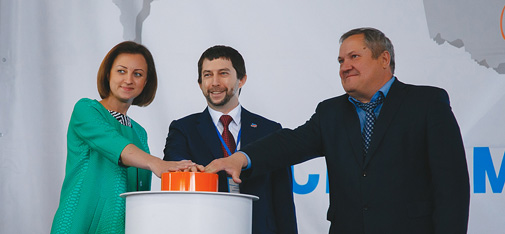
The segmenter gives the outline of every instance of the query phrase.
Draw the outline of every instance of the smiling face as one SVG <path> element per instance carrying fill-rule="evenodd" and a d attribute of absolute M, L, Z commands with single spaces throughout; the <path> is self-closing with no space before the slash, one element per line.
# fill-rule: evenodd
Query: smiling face
<path fill-rule="evenodd" d="M 239 90 L 246 82 L 247 76 L 244 76 L 240 81 L 237 77 L 237 73 L 233 66 L 232 62 L 230 60 L 221 58 L 211 60 L 205 59 L 202 64 L 200 89 L 207 100 L 208 105 L 215 110 L 225 113 L 227 113 L 237 106 L 239 102 L 238 100 Z"/>
<path fill-rule="evenodd" d="M 147 80 L 147 64 L 145 58 L 140 54 L 134 54 L 122 53 L 117 56 L 112 65 L 109 77 L 110 89 L 110 93 L 106 100 L 113 102 L 117 102 L 131 104 L 136 97 L 140 95 L 143 90 Z"/>
<path fill-rule="evenodd" d="M 364 103 L 369 102 L 374 94 L 393 76 L 389 65 L 390 59 L 389 52 L 385 51 L 380 54 L 377 58 L 373 58 L 371 50 L 365 44 L 363 34 L 357 34 L 349 37 L 342 42 L 340 49 L 338 60 L 340 64 L 340 75 L 342 85 L 347 94 Z"/>

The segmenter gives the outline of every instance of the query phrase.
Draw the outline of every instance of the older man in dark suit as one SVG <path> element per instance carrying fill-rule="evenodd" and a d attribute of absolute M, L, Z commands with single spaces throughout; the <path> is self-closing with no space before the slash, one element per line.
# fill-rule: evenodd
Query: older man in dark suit
<path fill-rule="evenodd" d="M 172 122 L 169 128 L 169 132 L 166 142 L 164 159 L 169 161 L 189 159 L 198 164 L 206 165 L 215 159 L 226 157 L 234 153 L 237 149 L 274 131 L 281 129 L 281 125 L 258 115 L 248 111 L 239 104 L 239 93 L 247 79 L 244 60 L 238 51 L 228 46 L 215 46 L 206 50 L 202 55 L 198 63 L 199 76 L 198 81 L 200 87 L 207 100 L 208 106 L 202 113 L 196 113 Z M 219 174 L 219 191 L 250 194 L 258 196 L 259 200 L 253 203 L 252 233 L 257 234 L 281 233 L 290 234 L 297 233 L 297 228 L 292 189 L 292 176 L 290 167 L 286 166 L 252 178 L 239 185 L 237 184 L 223 172 Z M 222 233 L 226 233 L 225 226 Z"/>
<path fill-rule="evenodd" d="M 299 163 L 319 155 L 324 155 L 327 165 L 330 190 L 330 206 L 326 218 L 331 222 L 330 233 L 383 233 L 392 234 L 437 233 L 441 234 L 456 233 L 466 233 L 469 213 L 469 180 L 465 154 L 459 127 L 451 110 L 447 92 L 439 88 L 404 84 L 393 75 L 395 67 L 393 45 L 383 33 L 374 28 L 360 28 L 349 31 L 342 36 L 339 57 L 341 82 L 346 94 L 320 102 L 310 120 L 293 130 L 285 129 L 249 145 L 230 157 L 214 161 L 204 169 L 208 172 L 226 170 L 239 184 L 241 168 L 251 166 L 246 177 L 258 175 L 275 168 Z"/>

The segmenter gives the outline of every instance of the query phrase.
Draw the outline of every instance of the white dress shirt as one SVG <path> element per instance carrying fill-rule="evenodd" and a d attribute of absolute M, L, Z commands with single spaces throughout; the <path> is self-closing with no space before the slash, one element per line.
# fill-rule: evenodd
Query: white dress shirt
<path fill-rule="evenodd" d="M 241 127 L 241 105 L 239 104 L 226 115 L 228 115 L 232 117 L 233 121 L 231 121 L 229 125 L 229 129 L 233 136 L 237 146 L 237 150 L 240 149 L 240 142 L 237 142 L 238 135 Z M 219 121 L 220 117 L 224 114 L 209 107 L 208 109 L 213 122 L 221 134 L 222 134 L 224 128 L 223 124 Z"/>

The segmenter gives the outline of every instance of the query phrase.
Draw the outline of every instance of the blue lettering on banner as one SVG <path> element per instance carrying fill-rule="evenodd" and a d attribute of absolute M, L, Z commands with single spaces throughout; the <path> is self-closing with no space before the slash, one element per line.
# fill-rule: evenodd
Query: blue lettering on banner
<path fill-rule="evenodd" d="M 291 167 L 293 174 L 292 172 L 293 182 L 293 192 L 296 194 L 306 194 L 310 193 L 315 190 L 319 182 L 319 175 L 317 174 L 309 174 L 307 183 L 303 185 L 298 184 L 295 179 L 294 174 L 294 170 L 293 166 Z"/>
<path fill-rule="evenodd" d="M 326 193 L 329 194 L 329 186 L 328 173 L 325 175 L 327 175 L 326 178 Z"/>
<path fill-rule="evenodd" d="M 294 174 L 294 170 L 293 165 L 291 168 L 293 173 L 292 177 L 293 183 L 293 192 L 296 194 L 308 194 L 314 191 L 319 183 L 320 174 L 309 174 L 308 177 L 307 183 L 303 184 L 298 184 L 295 179 Z M 330 193 L 329 192 L 328 173 L 326 176 L 326 193 Z"/>
<path fill-rule="evenodd" d="M 505 168 L 505 153 L 502 159 L 501 165 L 498 171 L 498 176 L 494 166 L 489 147 L 475 147 L 473 156 L 474 158 L 473 162 L 474 178 L 474 193 L 486 193 L 486 173 L 489 180 L 493 193 L 502 193 L 505 183 L 505 170 L 500 170 Z"/>

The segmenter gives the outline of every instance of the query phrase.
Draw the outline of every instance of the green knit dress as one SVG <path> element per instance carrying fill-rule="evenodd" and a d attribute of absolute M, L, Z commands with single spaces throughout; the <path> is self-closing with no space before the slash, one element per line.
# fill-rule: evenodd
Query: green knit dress
<path fill-rule="evenodd" d="M 120 124 L 98 101 L 84 98 L 76 102 L 70 121 L 67 134 L 67 158 L 65 176 L 61 192 L 59 206 L 53 221 L 51 233 L 125 233 L 125 199 L 119 196 L 122 193 L 133 191 L 145 191 L 150 190 L 152 172 L 134 167 L 126 167 L 119 164 L 120 155 L 123 149 L 129 144 L 133 144 L 149 154 L 146 131 L 132 119 L 130 127 Z"/>

